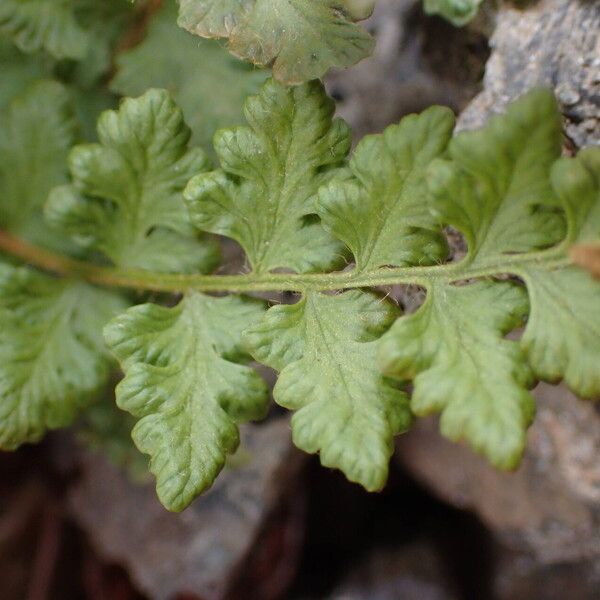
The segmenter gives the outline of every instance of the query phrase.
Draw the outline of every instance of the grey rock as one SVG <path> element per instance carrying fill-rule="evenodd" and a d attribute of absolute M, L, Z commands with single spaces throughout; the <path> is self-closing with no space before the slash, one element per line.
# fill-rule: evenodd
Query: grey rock
<path fill-rule="evenodd" d="M 483 125 L 491 113 L 503 111 L 507 103 L 535 86 L 548 86 L 553 88 L 562 107 L 567 135 L 576 147 L 600 144 L 600 3 L 596 0 L 540 0 L 523 10 L 506 5 L 499 12 L 495 31 L 490 41 L 492 54 L 486 66 L 484 89 L 461 115 L 458 128 L 472 129 Z"/>
<path fill-rule="evenodd" d="M 594 561 L 587 560 L 568 563 L 552 564 L 541 563 L 529 555 L 507 552 L 503 552 L 499 558 L 493 585 L 493 592 L 495 600 L 560 600 L 564 598 L 571 600 L 600 600 L 600 570 Z"/>
<path fill-rule="evenodd" d="M 435 548 L 423 541 L 410 544 L 394 550 L 379 550 L 354 567 L 350 576 L 329 596 L 330 600 L 451 600 L 457 598 L 451 590 Z"/>
<path fill-rule="evenodd" d="M 366 22 L 366 27 L 374 33 L 377 43 L 373 55 L 348 70 L 330 73 L 326 81 L 328 90 L 337 100 L 338 114 L 352 125 L 356 141 L 369 133 L 378 132 L 410 112 L 419 112 L 433 104 L 447 105 L 457 111 L 462 110 L 481 88 L 480 81 L 483 75 L 483 66 L 488 54 L 486 37 L 476 28 L 456 29 L 441 19 L 424 17 L 421 0 L 378 0 L 373 16 Z"/>

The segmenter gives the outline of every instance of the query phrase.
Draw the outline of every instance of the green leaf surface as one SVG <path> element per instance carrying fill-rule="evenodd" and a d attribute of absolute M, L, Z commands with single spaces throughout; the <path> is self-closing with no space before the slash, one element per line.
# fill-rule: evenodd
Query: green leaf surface
<path fill-rule="evenodd" d="M 84 284 L 57 280 L 26 269 L 0 265 L 0 448 L 13 449 L 23 443 L 38 441 L 47 430 L 65 426 L 71 423 L 80 409 L 92 401 L 96 392 L 107 380 L 110 370 L 110 359 L 102 338 L 102 326 L 125 307 L 125 303 L 116 295 Z"/>
<path fill-rule="evenodd" d="M 374 294 L 358 291 L 352 291 L 333 296 L 310 292 L 295 305 L 271 307 L 261 322 L 245 331 L 245 340 L 255 358 L 281 372 L 274 390 L 274 397 L 277 403 L 296 412 L 292 419 L 293 440 L 298 447 L 310 453 L 318 452 L 323 465 L 341 469 L 349 480 L 359 483 L 369 490 L 382 489 L 387 477 L 389 459 L 393 451 L 393 436 L 407 428 L 411 418 L 406 394 L 379 374 L 376 362 L 377 339 L 395 319 L 397 312 L 393 306 Z"/>
<path fill-rule="evenodd" d="M 528 309 L 527 295 L 522 287 L 512 283 L 483 281 L 465 286 L 434 285 L 428 291 L 427 299 L 416 313 L 399 319 L 382 341 L 380 351 L 381 364 L 385 373 L 404 379 L 413 379 L 414 389 L 410 407 L 419 416 L 441 412 L 440 428 L 443 434 L 453 440 L 465 439 L 497 467 L 512 468 L 519 463 L 525 444 L 525 434 L 535 412 L 533 399 L 526 390 L 533 385 L 534 380 L 518 342 L 503 339 L 504 335 L 522 323 Z"/>
<path fill-rule="evenodd" d="M 0 4 L 0 32 L 9 35 L 22 51 L 30 53 L 44 49 L 57 59 L 69 58 L 74 59 L 80 59 L 84 57 L 88 49 L 88 38 L 86 32 L 78 22 L 74 13 L 74 0 L 3 0 Z"/>
<path fill-rule="evenodd" d="M 572 243 L 599 239 L 598 185 L 600 166 L 597 150 L 582 152 L 580 159 L 556 161 L 560 154 L 561 127 L 555 100 L 550 93 L 539 89 L 514 102 L 503 116 L 494 117 L 479 131 L 458 134 L 449 144 L 448 160 L 436 160 L 429 166 L 427 180 L 432 193 L 431 208 L 442 224 L 454 225 L 466 238 L 469 253 L 460 263 L 450 264 L 427 282 L 428 298 L 416 314 L 398 320 L 383 342 L 379 357 L 385 373 L 415 380 L 411 408 L 419 415 L 441 412 L 441 431 L 453 440 L 463 438 L 498 467 L 511 468 L 518 464 L 525 444 L 525 432 L 533 414 L 533 405 L 527 390 L 537 378 L 553 381 L 563 380 L 582 397 L 600 395 L 600 378 L 596 370 L 600 353 L 600 285 L 587 273 L 569 264 L 568 250 Z M 511 283 L 488 280 L 458 287 L 452 283 L 473 279 L 475 273 L 495 276 L 516 275 L 525 281 L 530 300 L 530 310 L 523 291 Z M 521 343 L 501 339 L 531 312 Z"/>
<path fill-rule="evenodd" d="M 249 98 L 244 108 L 248 126 L 222 130 L 215 135 L 215 146 L 222 169 L 193 177 L 184 192 L 193 222 L 199 229 L 231 237 L 240 243 L 247 255 L 254 272 L 264 272 L 279 268 L 293 269 L 298 272 L 315 271 L 332 267 L 343 260 L 340 243 L 325 231 L 315 216 L 315 199 L 318 188 L 338 173 L 350 148 L 350 134 L 345 122 L 333 118 L 334 104 L 326 95 L 321 83 L 313 82 L 294 88 L 288 88 L 270 79 L 263 87 L 259 95 Z"/>
<path fill-rule="evenodd" d="M 176 4 L 168 1 L 152 19 L 145 38 L 138 46 L 117 56 L 117 72 L 111 83 L 111 89 L 124 95 L 135 96 L 143 93 L 150 87 L 159 87 L 168 89 L 184 112 L 185 118 L 193 133 L 193 140 L 205 147 L 210 147 L 215 130 L 243 123 L 242 106 L 246 97 L 257 92 L 267 75 L 266 71 L 259 71 L 233 58 L 216 41 L 202 40 L 179 28 L 176 23 Z"/>
<path fill-rule="evenodd" d="M 528 359 L 538 378 L 554 383 L 564 379 L 567 385 L 579 396 L 585 398 L 596 398 L 600 396 L 600 284 L 588 273 L 577 267 L 570 267 L 555 271 L 531 268 L 521 270 L 530 295 L 531 313 L 522 341 Z"/>
<path fill-rule="evenodd" d="M 458 27 L 465 25 L 475 17 L 483 0 L 424 0 L 424 9 L 426 14 L 435 15 L 440 15 L 449 21 L 454 25 Z"/>
<path fill-rule="evenodd" d="M 525 280 L 530 294 L 531 315 L 521 341 L 536 375 L 542 379 L 554 382 L 564 379 L 570 388 L 581 397 L 590 398 L 600 397 L 600 282 L 594 280 L 589 273 L 575 266 L 554 270 L 543 269 L 543 265 L 524 268 L 518 274 Z M 568 236 L 560 251 L 566 257 L 569 247 L 574 243 L 600 242 L 600 148 L 582 151 L 576 159 L 562 159 L 555 164 L 552 173 L 553 183 L 565 208 L 568 220 Z"/>
<path fill-rule="evenodd" d="M 554 164 L 551 175 L 553 185 L 565 211 L 568 225 L 566 242 L 563 246 L 563 250 L 574 244 L 595 243 L 600 240 L 600 147 L 592 147 L 580 151 L 575 159 L 561 159 Z"/>
<path fill-rule="evenodd" d="M 125 99 L 118 111 L 105 111 L 97 122 L 99 143 L 77 146 L 70 154 L 69 163 L 73 184 L 54 189 L 46 206 L 46 217 L 53 225 L 69 234 L 84 247 L 98 249 L 116 265 L 161 271 L 191 272 L 210 269 L 216 264 L 217 254 L 214 243 L 198 239 L 189 223 L 181 192 L 191 175 L 209 167 L 203 150 L 187 147 L 191 132 L 184 122 L 181 111 L 165 90 L 150 90 L 138 99 Z"/>
<path fill-rule="evenodd" d="M 32 242 L 55 248 L 63 246 L 62 240 L 45 226 L 42 216 L 42 208 L 51 189 L 55 186 L 65 182 L 67 178 L 66 160 L 70 148 L 75 141 L 77 128 L 70 97 L 66 87 L 51 81 L 41 81 L 30 86 L 19 96 L 0 115 L 0 227 Z"/>
<path fill-rule="evenodd" d="M 192 33 L 205 37 L 227 37 L 230 51 L 236 56 L 262 66 L 272 66 L 274 76 L 277 80 L 294 85 L 321 77 L 332 67 L 341 68 L 350 66 L 369 55 L 373 51 L 374 42 L 370 35 L 353 22 L 367 16 L 371 7 L 357 9 L 356 1 L 335 0 L 180 0 L 180 11 L 179 24 Z"/>
<path fill-rule="evenodd" d="M 181 511 L 199 494 L 210 486 L 224 464 L 226 456 L 235 450 L 239 441 L 237 423 L 261 417 L 266 411 L 268 395 L 266 385 L 254 370 L 239 363 L 245 358 L 240 345 L 241 332 L 260 317 L 265 308 L 262 302 L 238 297 L 213 298 L 197 293 L 189 293 L 174 309 L 147 304 L 130 309 L 106 327 L 105 337 L 109 346 L 122 364 L 126 377 L 117 388 L 117 404 L 140 419 L 131 433 L 138 448 L 151 456 L 150 468 L 157 480 L 157 493 L 165 507 L 173 511 Z"/>
<path fill-rule="evenodd" d="M 450 161 L 435 161 L 429 170 L 428 183 L 433 196 L 432 209 L 442 223 L 454 226 L 465 235 L 469 251 L 467 260 L 475 265 L 488 263 L 502 265 L 503 257 L 508 254 L 526 252 L 551 246 L 565 237 L 564 217 L 550 183 L 550 171 L 553 163 L 560 156 L 561 142 L 561 120 L 556 102 L 550 90 L 539 89 L 529 93 L 511 104 L 504 115 L 492 117 L 481 130 L 460 133 L 453 138 L 448 149 Z"/>
<path fill-rule="evenodd" d="M 351 179 L 334 181 L 320 190 L 317 210 L 325 226 L 335 235 L 346 243 L 353 253 L 358 271 L 372 270 L 382 266 L 430 264 L 442 261 L 447 256 L 447 242 L 428 207 L 428 192 L 425 180 L 427 169 L 432 160 L 443 154 L 451 137 L 454 124 L 454 115 L 449 109 L 434 106 L 421 114 L 405 117 L 399 124 L 388 127 L 383 134 L 368 136 L 359 143 L 350 161 Z"/>

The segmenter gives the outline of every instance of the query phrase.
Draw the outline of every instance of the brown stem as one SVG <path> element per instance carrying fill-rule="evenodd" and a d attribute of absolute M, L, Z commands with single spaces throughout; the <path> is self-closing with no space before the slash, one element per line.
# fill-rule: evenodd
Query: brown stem
<path fill-rule="evenodd" d="M 131 26 L 124 34 L 117 46 L 115 54 L 125 51 L 138 45 L 144 39 L 150 21 L 152 17 L 162 6 L 164 0 L 150 0 L 145 4 L 143 4 L 135 17 Z"/>
<path fill-rule="evenodd" d="M 65 257 L 59 256 L 31 244 L 5 231 L 0 230 L 0 249 L 23 260 L 25 262 L 56 274 L 58 275 L 67 276 L 71 274 L 73 270 L 73 266 L 71 263 L 77 264 L 78 262 Z"/>

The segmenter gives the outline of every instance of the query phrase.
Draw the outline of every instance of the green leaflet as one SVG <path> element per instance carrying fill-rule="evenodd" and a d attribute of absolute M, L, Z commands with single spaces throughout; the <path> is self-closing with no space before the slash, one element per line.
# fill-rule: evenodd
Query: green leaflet
<path fill-rule="evenodd" d="M 552 246 L 565 236 L 564 217 L 551 186 L 549 174 L 553 163 L 560 156 L 561 140 L 561 120 L 556 102 L 551 91 L 540 89 L 529 93 L 511 104 L 504 115 L 491 118 L 483 129 L 475 131 L 463 132 L 454 137 L 449 146 L 450 161 L 434 163 L 428 173 L 429 187 L 435 198 L 430 207 L 442 223 L 452 225 L 464 234 L 469 248 L 467 259 L 472 266 L 484 264 L 498 265 L 498 274 L 504 271 L 503 256 L 512 253 L 520 253 Z"/>
<path fill-rule="evenodd" d="M 263 417 L 267 406 L 267 387 L 256 372 L 238 363 L 245 358 L 240 346 L 241 332 L 262 315 L 265 306 L 259 301 L 235 297 L 213 298 L 197 293 L 188 293 L 176 308 L 168 308 L 147 304 L 131 308 L 105 328 L 105 339 L 123 366 L 126 376 L 117 388 L 117 405 L 140 419 L 132 433 L 137 448 L 151 456 L 150 469 L 157 479 L 157 494 L 168 510 L 180 511 L 211 484 L 223 465 L 227 454 L 235 451 L 239 440 L 237 422 Z"/>
<path fill-rule="evenodd" d="M 46 430 L 64 426 L 72 422 L 80 408 L 90 403 L 94 393 L 108 380 L 110 361 L 102 339 L 102 328 L 106 322 L 125 307 L 125 303 L 117 296 L 82 283 L 66 282 L 45 276 L 26 269 L 0 265 L 0 448 L 13 450 L 21 443 L 38 441 Z"/>
<path fill-rule="evenodd" d="M 447 253 L 446 240 L 429 210 L 425 178 L 429 164 L 444 152 L 452 134 L 455 118 L 449 109 L 433 107 L 418 115 L 406 116 L 399 124 L 388 127 L 383 134 L 365 137 L 358 145 L 349 164 L 354 177 L 345 181 L 338 179 L 320 190 L 317 210 L 325 226 L 346 243 L 353 253 L 358 271 L 370 271 L 382 266 L 432 264 L 445 260 Z"/>
<path fill-rule="evenodd" d="M 350 148 L 350 134 L 345 122 L 333 118 L 334 104 L 326 95 L 321 82 L 311 82 L 295 88 L 288 88 L 270 79 L 265 84 L 258 96 L 250 97 L 245 104 L 245 113 L 249 126 L 222 130 L 215 135 L 215 147 L 223 169 L 192 178 L 185 191 L 192 220 L 199 229 L 228 236 L 239 242 L 246 252 L 254 272 L 265 272 L 282 267 L 301 272 L 323 270 L 340 263 L 343 259 L 339 243 L 326 232 L 315 217 L 314 201 L 319 186 L 331 179 L 339 171 Z"/>
<path fill-rule="evenodd" d="M 43 5 L 44 9 L 40 12 L 34 11 L 37 18 L 46 19 L 43 32 L 50 34 L 56 26 L 62 31 L 59 15 L 68 14 L 85 37 L 85 51 L 82 55 L 56 54 L 42 44 L 39 48 L 27 49 L 27 55 L 18 50 L 10 35 L 4 34 L 0 23 L 0 71 L 2 75 L 2 84 L 0 88 L 0 109 L 38 78 L 57 78 L 67 85 L 72 96 L 78 120 L 84 129 L 85 138 L 93 139 L 94 135 L 88 136 L 88 129 L 94 131 L 99 112 L 97 107 L 108 108 L 107 101 L 108 96 L 114 105 L 115 97 L 99 85 L 101 78 L 111 66 L 112 56 L 116 43 L 131 20 L 133 12 L 131 4 L 122 0 L 73 0 L 63 4 L 59 1 L 45 0 L 36 4 Z M 17 0 L 22 10 L 37 3 L 30 0 Z M 69 43 L 69 37 L 61 35 L 57 38 L 59 44 Z M 0 15 L 10 3 L 0 5 Z M 93 119 L 93 125 L 88 128 L 88 122 Z"/>
<path fill-rule="evenodd" d="M 211 269 L 215 264 L 217 255 L 214 244 L 199 240 L 189 224 L 181 190 L 191 175 L 207 168 L 208 162 L 205 153 L 198 148 L 188 149 L 189 128 L 185 125 L 181 111 L 165 90 L 150 90 L 138 99 L 125 99 L 118 111 L 105 111 L 98 121 L 98 135 L 100 143 L 77 146 L 71 151 L 69 163 L 73 184 L 53 190 L 46 207 L 46 217 L 56 227 L 68 233 L 82 246 L 102 251 L 115 265 L 162 271 L 192 272 Z"/>
<path fill-rule="evenodd" d="M 531 301 L 531 315 L 521 342 L 538 378 L 554 382 L 563 379 L 574 392 L 585 398 L 600 397 L 600 282 L 594 280 L 590 274 L 574 266 L 550 271 L 542 266 L 522 268 L 518 273 L 526 282 Z M 552 179 L 557 192 L 565 207 L 568 220 L 568 234 L 565 242 L 558 250 L 566 258 L 569 246 L 575 243 L 600 242 L 600 148 L 581 151 L 576 159 L 562 159 L 555 164 L 552 173 Z"/>
<path fill-rule="evenodd" d="M 192 33 L 205 37 L 228 38 L 230 51 L 236 56 L 262 66 L 272 66 L 273 76 L 278 80 L 287 84 L 295 85 L 321 77 L 332 67 L 341 68 L 350 66 L 369 55 L 373 51 L 374 42 L 370 35 L 353 22 L 369 15 L 372 3 L 357 5 L 356 0 L 179 0 L 180 6 L 179 25 Z"/>
<path fill-rule="evenodd" d="M 490 281 L 455 287 L 451 281 L 469 280 L 482 267 L 490 274 L 501 275 L 507 273 L 522 277 L 530 296 L 531 314 L 520 347 L 527 353 L 535 377 L 555 381 L 563 378 L 580 396 L 600 395 L 600 380 L 596 367 L 600 353 L 600 287 L 587 273 L 568 264 L 567 251 L 572 242 L 598 239 L 597 184 L 600 171 L 597 151 L 583 152 L 579 160 L 554 163 L 559 155 L 561 130 L 555 101 L 549 92 L 535 90 L 512 104 L 504 116 L 493 118 L 482 130 L 458 134 L 449 145 L 449 161 L 436 160 L 429 168 L 428 181 L 432 196 L 432 210 L 442 223 L 453 225 L 465 235 L 469 251 L 461 264 L 449 265 L 439 277 L 427 283 L 428 300 L 415 315 L 399 319 L 381 343 L 380 358 L 385 374 L 414 378 L 413 410 L 419 415 L 442 410 L 441 431 L 452 439 L 465 438 L 495 465 L 509 469 L 517 465 L 524 447 L 525 431 L 534 410 L 526 390 L 534 382 L 517 343 L 501 339 L 528 313 L 522 292 L 511 284 Z M 565 211 L 568 224 L 568 236 L 560 246 L 552 247 L 565 237 Z M 566 210 L 560 211 L 560 199 Z M 552 189 L 550 170 L 556 192 Z"/>
<path fill-rule="evenodd" d="M 0 87 L 0 111 L 16 97 L 23 94 L 32 83 L 45 78 L 57 78 L 64 83 L 69 92 L 75 113 L 83 134 L 83 139 L 95 139 L 96 122 L 100 112 L 115 105 L 116 96 L 98 85 L 98 78 L 105 73 L 110 64 L 110 55 L 116 34 L 120 33 L 131 11 L 130 5 L 122 0 L 110 0 L 100 3 L 95 0 L 79 0 L 77 6 L 77 15 L 81 11 L 85 13 L 85 20 L 81 21 L 89 24 L 88 34 L 94 41 L 85 57 L 78 62 L 68 61 L 57 61 L 42 51 L 32 54 L 23 54 L 7 37 L 0 35 L 0 72 L 2 76 L 2 83 Z M 45 108 L 41 101 L 38 106 L 32 104 L 32 109 L 39 112 Z"/>
<path fill-rule="evenodd" d="M 73 109 L 68 92 L 62 85 L 51 81 L 41 81 L 30 86 L 19 96 L 0 115 L 0 227 L 35 243 L 56 248 L 64 246 L 62 240 L 47 228 L 42 219 L 42 207 L 51 189 L 66 181 L 66 158 L 71 145 L 75 142 L 77 126 L 73 114 Z"/>
<path fill-rule="evenodd" d="M 84 57 L 88 49 L 88 39 L 85 31 L 77 21 L 74 14 L 74 0 L 3 0 L 0 4 L 0 32 L 8 34 L 22 51 L 30 53 L 44 49 L 57 59 L 69 58 L 74 59 L 80 59 Z"/>
<path fill-rule="evenodd" d="M 424 9 L 426 14 L 440 15 L 457 27 L 465 25 L 475 17 L 483 0 L 424 0 Z"/>
<path fill-rule="evenodd" d="M 51 70 L 63 81 L 88 89 L 97 84 L 100 77 L 109 70 L 115 45 L 131 20 L 133 12 L 131 4 L 122 0 L 2 0 L 0 10 L 0 62 L 2 66 L 3 84 L 2 96 L 20 79 L 33 72 L 40 76 L 51 76 Z M 4 64 L 5 46 L 9 39 L 28 55 L 12 52 L 13 62 Z"/>
<path fill-rule="evenodd" d="M 555 271 L 531 268 L 519 271 L 529 290 L 531 305 L 531 314 L 521 342 L 537 378 L 555 383 L 563 379 L 570 388 L 581 398 L 597 398 L 600 394 L 600 292 L 600 284 L 588 273 L 575 266 Z"/>
<path fill-rule="evenodd" d="M 243 119 L 241 107 L 246 96 L 256 92 L 267 76 L 266 72 L 256 70 L 233 58 L 215 41 L 201 40 L 178 27 L 176 23 L 176 2 L 167 2 L 151 21 L 146 37 L 138 46 L 117 56 L 117 73 L 111 83 L 111 89 L 122 94 L 133 96 L 143 93 L 148 87 L 159 87 L 168 89 L 182 109 L 188 124 L 193 132 L 193 139 L 202 145 L 209 145 L 216 129 L 241 123 Z"/>
<path fill-rule="evenodd" d="M 453 440 L 467 439 L 476 450 L 486 455 L 496 467 L 513 468 L 519 463 L 525 444 L 525 432 L 533 417 L 535 410 L 532 396 L 525 390 L 533 385 L 534 381 L 518 342 L 503 339 L 504 335 L 522 323 L 528 308 L 527 296 L 523 288 L 513 283 L 482 281 L 470 285 L 452 286 L 442 283 L 430 286 L 426 300 L 416 313 L 398 320 L 381 344 L 380 355 L 384 371 L 401 379 L 414 379 L 414 390 L 410 407 L 419 416 L 442 412 L 440 426 L 443 434 Z"/>
<path fill-rule="evenodd" d="M 393 451 L 393 436 L 407 428 L 411 420 L 407 396 L 379 373 L 376 362 L 377 339 L 396 318 L 397 312 L 392 305 L 373 294 L 359 291 L 350 291 L 339 295 L 309 293 L 295 305 L 271 307 L 260 323 L 246 330 L 245 339 L 254 357 L 281 372 L 274 390 L 274 398 L 282 406 L 297 411 L 292 420 L 293 440 L 298 447 L 310 453 L 319 452 L 322 465 L 341 469 L 350 480 L 362 484 L 368 491 L 382 488 L 387 478 L 389 459 Z"/>

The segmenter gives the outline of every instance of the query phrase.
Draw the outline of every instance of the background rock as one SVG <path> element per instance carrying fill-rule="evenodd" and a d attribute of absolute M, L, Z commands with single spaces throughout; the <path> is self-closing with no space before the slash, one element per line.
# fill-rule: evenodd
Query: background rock
<path fill-rule="evenodd" d="M 503 552 L 498 559 L 497 570 L 493 592 L 496 600 L 561 600 L 565 598 L 572 600 L 597 600 L 600 596 L 600 575 L 597 564 L 588 560 L 555 564 L 549 564 L 541 563 L 529 555 L 507 552 Z"/>
<path fill-rule="evenodd" d="M 456 29 L 441 18 L 424 16 L 421 0 L 378 0 L 372 17 L 366 23 L 366 27 L 376 36 L 377 44 L 373 55 L 348 70 L 331 73 L 326 82 L 329 93 L 336 99 L 339 115 L 351 123 L 356 141 L 369 133 L 378 132 L 408 113 L 420 111 L 433 104 L 447 105 L 459 113 L 481 88 L 484 65 L 489 55 L 487 39 L 478 26 Z"/>
<path fill-rule="evenodd" d="M 453 600 L 457 599 L 445 574 L 443 565 L 437 556 L 435 548 L 423 542 L 406 545 L 396 550 L 380 551 L 373 554 L 360 564 L 355 565 L 350 576 L 331 594 L 332 600 Z"/>
<path fill-rule="evenodd" d="M 566 121 L 566 134 L 576 147 L 600 143 L 600 3 L 595 0 L 540 0 L 521 10 L 505 5 L 499 12 L 495 31 L 490 41 L 492 53 L 485 70 L 484 90 L 461 115 L 458 127 L 470 129 L 481 126 L 492 112 L 502 112 L 507 103 L 533 87 L 542 85 L 553 88 L 561 104 Z"/>
<path fill-rule="evenodd" d="M 222 473 L 211 490 L 180 514 L 170 514 L 159 504 L 153 486 L 133 485 L 123 473 L 99 455 L 86 454 L 83 458 L 82 478 L 69 492 L 69 508 L 79 525 L 85 529 L 92 545 L 108 561 L 124 565 L 139 588 L 152 599 L 165 600 L 186 592 L 191 598 L 198 594 L 205 600 L 248 597 L 235 591 L 253 589 L 253 597 L 267 600 L 278 596 L 293 576 L 302 528 L 303 502 L 299 473 L 304 458 L 291 447 L 288 419 L 276 419 L 261 426 L 248 425 L 242 428 L 242 450 L 235 457 L 236 464 Z"/>

